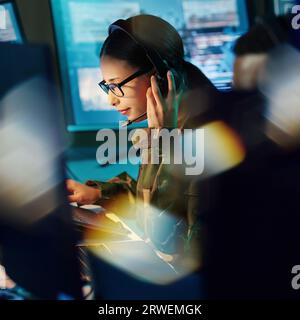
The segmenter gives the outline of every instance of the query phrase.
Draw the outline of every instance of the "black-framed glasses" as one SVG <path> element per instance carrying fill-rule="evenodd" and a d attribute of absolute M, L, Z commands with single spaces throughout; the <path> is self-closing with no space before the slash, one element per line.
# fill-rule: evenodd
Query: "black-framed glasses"
<path fill-rule="evenodd" d="M 139 70 L 130 76 L 126 78 L 126 79 L 119 83 L 111 83 L 107 84 L 104 79 L 100 82 L 98 84 L 103 91 L 107 94 L 110 92 L 108 91 L 110 91 L 118 97 L 123 97 L 124 95 L 124 93 L 121 87 L 130 81 L 150 71 L 151 69 L 147 68 L 149 69 L 143 69 Z"/>

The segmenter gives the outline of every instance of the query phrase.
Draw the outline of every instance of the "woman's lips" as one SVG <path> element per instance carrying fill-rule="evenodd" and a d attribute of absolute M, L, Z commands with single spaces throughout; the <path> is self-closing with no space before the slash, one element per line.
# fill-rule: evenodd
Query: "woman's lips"
<path fill-rule="evenodd" d="M 126 115 L 128 112 L 130 108 L 125 109 L 119 110 L 118 110 L 122 115 Z"/>

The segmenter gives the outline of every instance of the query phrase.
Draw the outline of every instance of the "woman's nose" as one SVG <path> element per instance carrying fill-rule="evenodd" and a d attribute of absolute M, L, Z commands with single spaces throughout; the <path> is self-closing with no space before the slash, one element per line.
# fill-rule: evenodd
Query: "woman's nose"
<path fill-rule="evenodd" d="M 120 101 L 119 98 L 110 91 L 108 93 L 108 100 L 109 104 L 113 106 L 117 106 L 118 105 Z"/>

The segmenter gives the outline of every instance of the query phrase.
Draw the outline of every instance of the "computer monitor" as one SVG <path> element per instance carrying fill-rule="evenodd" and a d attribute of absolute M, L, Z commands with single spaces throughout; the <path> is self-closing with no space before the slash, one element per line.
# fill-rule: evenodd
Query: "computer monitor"
<path fill-rule="evenodd" d="M 23 42 L 23 37 L 21 31 L 20 23 L 18 17 L 15 5 L 10 1 L 0 2 L 0 42 L 4 42 L 21 43 Z"/>
<path fill-rule="evenodd" d="M 59 124 L 60 120 L 59 105 L 51 74 L 51 61 L 49 52 L 45 47 L 14 44 L 0 43 L 0 70 L 5 76 L 0 76 L 0 139 L 1 143 L 0 170 L 1 183 L 0 190 L 0 259 L 13 281 L 40 299 L 81 299 L 81 285 L 78 262 L 75 249 L 77 238 L 72 222 L 72 216 L 66 200 L 65 182 L 62 159 L 64 150 L 60 130 L 63 126 Z"/>
<path fill-rule="evenodd" d="M 97 84 L 102 78 L 99 66 L 99 55 L 100 49 L 107 35 L 108 26 L 117 19 L 126 18 L 143 13 L 156 15 L 170 22 L 180 33 L 184 41 L 186 58 L 200 68 L 213 83 L 222 91 L 231 88 L 233 61 L 232 47 L 234 42 L 248 27 L 248 18 L 244 0 L 173 0 L 171 6 L 169 1 L 135 0 L 122 1 L 118 0 L 75 0 L 52 0 L 51 4 L 59 58 L 69 130 L 86 130 L 107 127 L 112 128 L 118 126 L 118 122 L 125 119 L 108 104 L 106 95 L 100 91 Z"/>

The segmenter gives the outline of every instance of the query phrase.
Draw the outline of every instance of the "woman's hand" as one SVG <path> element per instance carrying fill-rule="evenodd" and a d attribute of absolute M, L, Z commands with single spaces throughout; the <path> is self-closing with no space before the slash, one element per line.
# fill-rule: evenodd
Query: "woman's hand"
<path fill-rule="evenodd" d="M 68 196 L 69 203 L 70 202 L 76 202 L 81 205 L 89 204 L 93 204 L 94 203 L 99 199 L 101 198 L 101 190 L 90 187 L 70 179 L 69 178 L 66 182 L 67 190 L 72 194 Z"/>
<path fill-rule="evenodd" d="M 151 87 L 148 88 L 147 93 L 147 112 L 148 124 L 149 128 L 177 128 L 178 116 L 178 110 L 181 94 L 177 95 L 176 91 L 176 87 L 174 77 L 171 71 L 167 71 L 168 89 L 168 93 L 166 98 L 163 98 L 157 82 L 155 76 L 151 76 Z"/>

